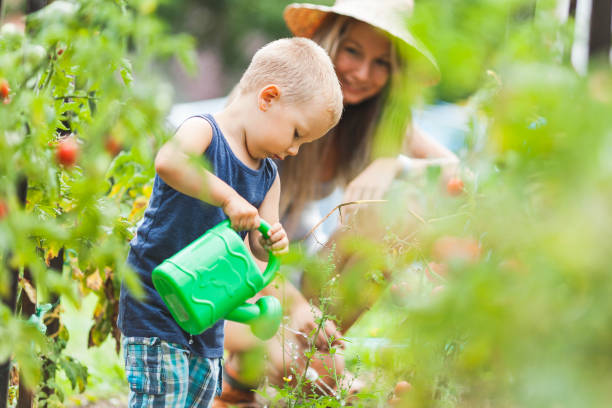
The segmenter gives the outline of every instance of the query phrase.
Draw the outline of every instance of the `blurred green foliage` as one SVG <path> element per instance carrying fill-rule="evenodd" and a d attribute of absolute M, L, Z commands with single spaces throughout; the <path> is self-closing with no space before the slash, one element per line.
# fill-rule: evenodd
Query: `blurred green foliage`
<path fill-rule="evenodd" d="M 448 99 L 462 98 L 470 116 L 471 127 L 463 162 L 464 194 L 449 197 L 436 185 L 417 177 L 397 186 L 398 191 L 382 218 L 393 231 L 403 230 L 396 217 L 411 207 L 426 221 L 400 235 L 386 234 L 405 255 L 396 258 L 406 265 L 396 273 L 395 285 L 349 335 L 361 338 L 352 353 L 353 359 L 377 375 L 389 391 L 398 378 L 412 382 L 412 391 L 405 395 L 400 406 L 423 407 L 523 406 L 606 407 L 612 399 L 609 376 L 612 314 L 609 256 L 612 246 L 608 238 L 612 223 L 612 170 L 608 157 L 612 144 L 612 71 L 608 62 L 593 62 L 586 77 L 578 75 L 569 64 L 571 21 L 562 25 L 554 14 L 555 2 L 540 1 L 534 9 L 529 2 L 476 1 L 472 2 L 421 0 L 412 23 L 427 40 L 439 61 L 443 78 L 436 92 Z M 374 335 L 380 340 L 374 347 L 362 338 Z M 444 265 L 441 274 L 435 273 L 435 263 Z M 524 18 L 526 10 L 533 10 L 531 18 Z"/>
<path fill-rule="evenodd" d="M 212 0 L 179 0 L 161 2 L 157 14 L 177 33 L 187 32 L 197 38 L 197 48 L 203 50 L 210 50 L 220 55 L 223 63 L 225 78 L 224 89 L 229 92 L 239 79 L 242 73 L 248 64 L 257 47 L 278 38 L 287 37 L 291 35 L 284 22 L 282 15 L 285 6 L 292 2 L 287 0 L 267 0 L 263 1 L 233 0 L 220 1 Z"/>
<path fill-rule="evenodd" d="M 536 9 L 550 9 L 554 1 L 542 0 L 538 1 L 512 0 L 508 1 L 480 0 L 471 1 L 468 3 L 458 0 L 445 1 L 443 7 L 437 0 L 419 0 L 413 16 L 409 21 L 409 25 L 415 34 L 424 41 L 437 60 L 441 70 L 442 80 L 435 90 L 436 99 L 456 101 L 467 97 L 481 87 L 487 70 L 519 58 L 522 61 L 541 61 L 542 57 L 553 58 L 560 55 L 560 50 L 554 46 L 560 41 L 565 42 L 569 39 L 569 25 L 562 28 L 551 14 L 549 20 L 533 24 Z M 537 38 L 544 42 L 551 42 L 544 48 L 539 47 L 532 41 Z"/>
<path fill-rule="evenodd" d="M 358 257 L 345 276 L 336 278 L 335 258 L 313 260 L 294 252 L 286 261 L 306 268 L 307 277 L 326 283 L 322 299 L 327 317 L 350 318 L 361 303 L 382 297 L 348 333 L 349 368 L 359 371 L 369 386 L 354 405 L 387 406 L 397 379 L 409 380 L 413 388 L 396 404 L 413 407 L 543 407 L 606 407 L 612 399 L 610 377 L 612 338 L 612 286 L 608 256 L 612 251 L 612 166 L 608 157 L 612 154 L 612 72 L 608 62 L 593 63 L 587 76 L 579 76 L 568 63 L 574 22 L 561 23 L 555 15 L 556 1 L 419 0 L 410 25 L 438 58 L 443 80 L 429 91 L 432 98 L 461 101 L 469 116 L 469 130 L 459 175 L 464 183 L 463 193 L 451 196 L 440 182 L 442 172 L 435 169 L 397 181 L 385 207 L 366 215 L 363 226 L 383 225 L 381 235 L 356 236 L 333 248 Z M 132 277 L 124 266 L 127 242 L 151 192 L 152 154 L 167 135 L 162 123 L 171 101 L 170 89 L 149 68 L 157 58 L 180 53 L 188 63 L 194 46 L 188 37 L 171 35 L 153 12 L 166 16 L 172 31 L 181 32 L 187 27 L 222 51 L 237 70 L 246 64 L 244 41 L 256 29 L 275 39 L 285 28 L 280 15 L 285 2 L 177 2 L 89 0 L 29 18 L 31 33 L 25 36 L 3 28 L 0 38 L 0 78 L 6 78 L 12 91 L 0 106 L 0 202 L 4 204 L 0 227 L 0 249 L 4 255 L 0 267 L 1 295 L 7 296 L 9 268 L 31 268 L 42 299 L 54 291 L 78 304 L 81 294 L 75 288 L 98 295 L 90 343 L 101 344 L 111 331 L 119 279 Z M 17 340 L 0 343 L 0 361 L 13 355 L 30 385 L 40 380 L 39 355 L 51 353 L 48 338 L 0 305 L 0 337 Z M 323 399 L 284 386 L 272 399 L 296 406 L 343 405 L 348 395 Z M 54 157 L 61 134 L 76 133 L 80 154 L 76 166 L 61 166 Z M 63 275 L 50 271 L 37 250 L 53 257 L 63 246 L 68 252 Z M 20 175 L 29 179 L 27 207 L 19 207 L 15 189 Z M 407 95 L 385 117 L 398 117 L 418 95 Z M 118 156 L 106 144 L 110 135 L 121 144 Z"/>
<path fill-rule="evenodd" d="M 30 269 L 40 305 L 49 300 L 49 293 L 61 295 L 78 306 L 82 293 L 95 293 L 99 300 L 93 316 L 94 325 L 89 332 L 89 346 L 98 345 L 111 334 L 119 341 L 115 323 L 120 282 L 124 280 L 137 294 L 139 287 L 125 264 L 128 242 L 150 194 L 153 174 L 153 156 L 160 143 L 169 137 L 163 122 L 172 102 L 172 89 L 150 69 L 154 62 L 175 55 L 193 69 L 193 40 L 186 35 L 170 35 L 163 24 L 153 14 L 148 0 L 120 1 L 78 1 L 57 1 L 27 17 L 25 34 L 12 24 L 3 26 L 0 35 L 0 78 L 6 86 L 0 107 L 0 204 L 3 210 L 0 220 L 0 293 L 4 299 L 8 298 L 14 272 Z M 84 388 L 82 369 L 68 357 L 60 355 L 69 333 L 62 328 L 57 339 L 46 338 L 37 328 L 11 312 L 3 302 L 0 306 L 0 337 L 13 340 L 0 342 L 0 362 L 13 356 L 27 385 L 34 389 L 45 386 L 41 381 L 41 357 L 63 369 L 74 387 Z M 57 256 L 61 248 L 65 248 L 64 271 L 58 272 L 48 267 L 49 260 Z M 25 206 L 20 205 L 16 187 L 25 179 L 28 188 Z M 53 372 L 44 376 L 48 385 L 53 389 Z M 64 150 L 66 139 L 72 140 L 71 153 Z M 21 280 L 19 288 L 27 288 L 30 283 Z"/>

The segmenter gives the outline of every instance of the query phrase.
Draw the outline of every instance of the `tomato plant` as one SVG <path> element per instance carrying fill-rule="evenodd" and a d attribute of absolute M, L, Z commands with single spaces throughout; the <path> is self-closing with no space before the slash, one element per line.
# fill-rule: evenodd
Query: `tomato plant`
<path fill-rule="evenodd" d="M 64 370 L 75 387 L 82 390 L 87 382 L 87 374 L 75 360 L 63 353 L 69 334 L 62 325 L 57 299 L 78 304 L 82 294 L 95 293 L 99 299 L 89 336 L 91 347 L 99 344 L 110 335 L 120 344 L 115 322 L 119 285 L 122 280 L 137 293 L 139 288 L 131 272 L 124 266 L 128 245 L 136 220 L 134 207 L 140 208 L 150 193 L 153 151 L 169 136 L 163 121 L 172 101 L 171 88 L 151 70 L 158 60 L 175 55 L 192 68 L 193 40 L 187 36 L 169 34 L 163 24 L 139 1 L 78 0 L 74 1 L 56 1 L 26 17 L 26 32 L 5 24 L 0 33 L 0 80 L 0 98 L 12 102 L 0 108 L 0 194 L 4 211 L 0 232 L 0 295 L 7 300 L 15 290 L 32 287 L 37 296 L 27 297 L 40 307 L 33 315 L 18 316 L 4 302 L 0 303 L 0 337 L 14 340 L 0 343 L 0 361 L 12 356 L 24 382 L 44 400 L 61 400 L 61 394 L 51 395 L 56 371 Z M 121 149 L 107 147 L 107 134 L 117 135 L 117 140 L 130 141 Z M 41 333 L 46 324 L 31 323 L 55 320 L 59 322 L 54 332 Z M 22 203 L 11 208 L 11 217 L 5 217 L 8 209 L 3 203 Z"/>

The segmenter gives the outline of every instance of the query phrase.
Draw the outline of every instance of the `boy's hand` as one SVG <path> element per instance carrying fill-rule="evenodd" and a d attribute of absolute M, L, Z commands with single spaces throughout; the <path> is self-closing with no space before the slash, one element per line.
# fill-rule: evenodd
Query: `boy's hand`
<path fill-rule="evenodd" d="M 281 224 L 277 222 L 270 227 L 269 234 L 269 239 L 264 238 L 262 234 L 260 237 L 259 242 L 264 249 L 271 251 L 276 255 L 283 254 L 288 252 L 289 241 L 286 233 L 284 229 Z"/>
<path fill-rule="evenodd" d="M 258 228 L 260 224 L 260 220 L 258 210 L 239 195 L 235 194 L 223 204 L 221 208 L 230 220 L 232 228 L 238 231 L 251 230 Z"/>

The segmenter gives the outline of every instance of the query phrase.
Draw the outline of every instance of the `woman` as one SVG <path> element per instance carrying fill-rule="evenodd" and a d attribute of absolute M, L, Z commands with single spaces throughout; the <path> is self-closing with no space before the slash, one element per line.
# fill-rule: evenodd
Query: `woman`
<path fill-rule="evenodd" d="M 291 4 L 285 9 L 284 16 L 287 25 L 294 35 L 310 37 L 326 49 L 332 58 L 343 90 L 345 109 L 340 123 L 319 141 L 303 147 L 299 154 L 282 162 L 280 169 L 282 190 L 281 211 L 283 222 L 292 241 L 301 240 L 319 219 L 312 212 L 325 215 L 329 209 L 342 202 L 381 198 L 397 175 L 406 169 L 407 162 L 412 169 L 428 165 L 428 159 L 436 158 L 436 165 L 443 161 L 451 168 L 458 162 L 454 154 L 410 125 L 408 111 L 399 117 L 389 117 L 382 108 L 411 95 L 412 83 L 437 80 L 437 68 L 432 57 L 405 28 L 405 18 L 412 8 L 412 1 L 386 0 L 338 0 L 330 7 L 307 4 Z M 244 326 L 227 323 L 225 348 L 231 353 L 225 368 L 224 393 L 214 404 L 219 407 L 241 403 L 248 407 L 255 398 L 253 378 L 249 379 L 242 369 L 247 351 L 258 343 Z M 291 331 L 307 333 L 316 325 L 308 298 L 319 293 L 317 284 L 301 279 L 300 289 L 308 288 L 306 297 L 291 284 L 285 284 L 281 289 L 269 288 L 267 294 L 281 294 L 292 300 L 289 310 Z M 278 336 L 267 345 L 269 362 L 266 370 L 272 383 L 281 384 L 286 360 L 290 360 Z M 340 338 L 340 334 L 332 323 L 328 323 L 317 339 L 318 350 L 324 353 L 328 346 L 327 337 Z M 372 159 L 373 155 L 380 156 L 380 140 L 387 140 L 396 139 L 390 150 L 396 152 L 400 149 L 411 158 L 389 155 Z M 369 305 L 371 300 L 341 317 L 342 329 L 346 330 Z M 323 369 L 319 370 L 321 392 L 336 388 L 334 382 Z M 323 360 L 313 360 L 312 364 L 332 366 L 331 357 L 325 354 Z M 332 362 L 341 373 L 344 360 L 337 354 Z M 291 344 L 300 344 L 301 335 L 295 335 Z M 336 265 L 351 264 L 344 259 Z M 327 240 L 318 235 L 317 242 Z M 286 330 L 283 337 L 292 336 Z"/>

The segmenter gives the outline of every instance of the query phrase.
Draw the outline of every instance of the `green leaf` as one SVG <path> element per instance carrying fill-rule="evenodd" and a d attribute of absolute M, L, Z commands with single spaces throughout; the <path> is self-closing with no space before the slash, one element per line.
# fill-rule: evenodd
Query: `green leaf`
<path fill-rule="evenodd" d="M 69 380 L 73 389 L 78 389 L 79 392 L 84 392 L 87 384 L 88 372 L 88 368 L 82 364 L 71 357 L 67 356 L 63 356 L 60 360 L 60 365 L 61 369 L 65 372 L 66 376 Z"/>

